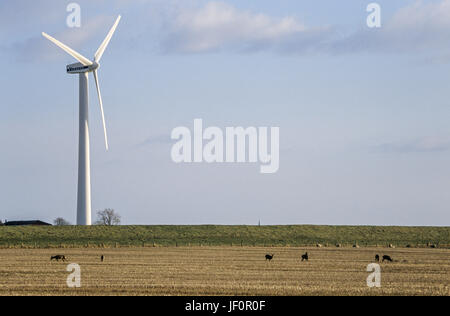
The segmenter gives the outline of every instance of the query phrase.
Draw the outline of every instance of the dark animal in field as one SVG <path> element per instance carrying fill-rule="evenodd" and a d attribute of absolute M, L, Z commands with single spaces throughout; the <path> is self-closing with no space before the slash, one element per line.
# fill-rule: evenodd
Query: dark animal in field
<path fill-rule="evenodd" d="M 54 255 L 56 256 L 51 256 L 51 260 L 50 258 L 51 262 L 53 260 L 60 261 L 58 260 L 66 261 L 66 257 L 63 255 Z"/>
<path fill-rule="evenodd" d="M 393 262 L 393 260 L 390 256 L 386 255 L 383 255 L 383 257 L 382 262 L 389 261 L 389 262 Z"/>
<path fill-rule="evenodd" d="M 376 262 L 380 262 L 380 257 L 377 253 L 375 256 L 375 260 Z"/>
<path fill-rule="evenodd" d="M 275 254 L 270 255 L 268 254 L 266 254 L 265 258 L 267 262 L 267 260 L 271 261 L 273 259 L 274 255 Z"/>
<path fill-rule="evenodd" d="M 102 263 L 104 260 L 104 256 L 102 255 L 100 258 Z"/>
<path fill-rule="evenodd" d="M 309 259 L 308 253 L 306 251 L 306 253 L 302 255 L 302 257 L 301 261 L 303 262 L 304 261 L 308 261 Z"/>

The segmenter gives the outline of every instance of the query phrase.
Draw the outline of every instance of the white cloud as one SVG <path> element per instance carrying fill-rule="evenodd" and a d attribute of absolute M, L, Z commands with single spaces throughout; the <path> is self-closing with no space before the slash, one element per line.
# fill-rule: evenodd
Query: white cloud
<path fill-rule="evenodd" d="M 347 54 L 364 52 L 373 53 L 389 53 L 412 54 L 419 52 L 429 53 L 430 57 L 438 62 L 445 62 L 449 61 L 450 40 L 450 0 L 442 0 L 430 2 L 418 1 L 400 9 L 391 17 L 382 15 L 382 28 L 374 30 L 365 26 L 345 32 L 340 26 L 318 25 L 306 25 L 296 17 L 290 16 L 277 17 L 269 14 L 240 9 L 226 2 L 213 1 L 205 2 L 189 2 L 178 0 L 141 0 L 137 6 L 134 2 L 116 0 L 117 9 L 130 10 L 139 10 L 133 20 L 127 20 L 127 26 L 134 31 L 128 33 L 121 41 L 127 41 L 127 47 L 149 51 L 148 47 L 157 47 L 165 53 L 199 53 L 225 51 L 231 52 L 273 51 L 285 54 Z M 9 52 L 21 61 L 54 59 L 62 55 L 40 38 L 40 31 L 45 31 L 76 49 L 80 48 L 91 54 L 99 43 L 115 17 L 99 16 L 85 21 L 80 29 L 59 28 L 65 30 L 59 33 L 49 30 L 36 30 L 35 36 L 15 43 L 2 42 L 0 50 Z M 41 17 L 36 24 L 31 16 L 27 26 L 44 23 Z M 64 18 L 66 13 L 63 6 L 61 11 Z M 98 37 L 98 43 L 90 41 Z"/>
<path fill-rule="evenodd" d="M 168 145 L 173 143 L 173 141 L 170 137 L 169 133 L 167 134 L 165 134 L 153 135 L 149 137 L 142 142 L 141 142 L 135 146 L 137 147 L 141 147 L 149 145 L 153 146 L 154 145 Z"/>
<path fill-rule="evenodd" d="M 378 150 L 383 152 L 390 153 L 418 153 L 447 151 L 450 150 L 450 137 L 426 137 L 424 138 L 417 139 L 406 141 L 399 141 L 395 142 L 385 143 L 377 147 Z"/>
<path fill-rule="evenodd" d="M 439 30 L 443 28 L 449 30 L 450 28 L 450 0 L 441 0 L 440 2 L 426 3 L 422 1 L 417 1 L 413 4 L 399 10 L 392 18 L 388 27 L 394 29 L 424 29 L 422 30 L 431 29 Z"/>
<path fill-rule="evenodd" d="M 392 17 L 383 19 L 382 28 L 374 30 L 364 27 L 348 32 L 340 32 L 338 26 L 308 26 L 293 17 L 275 17 L 265 14 L 246 11 L 238 9 L 227 3 L 212 1 L 202 7 L 192 8 L 182 8 L 168 16 L 164 24 L 161 45 L 163 51 L 171 53 L 198 53 L 216 51 L 253 51 L 268 50 L 294 54 L 312 53 L 341 54 L 364 52 L 379 53 L 412 53 L 437 49 L 449 49 L 450 27 L 450 0 L 442 0 L 437 2 L 427 3 L 419 1 L 398 10 Z"/>
<path fill-rule="evenodd" d="M 399 48 L 413 49 L 418 48 L 422 49 L 427 48 L 431 45 L 440 47 L 444 45 L 448 48 L 448 39 L 450 35 L 450 0 L 443 0 L 439 2 L 427 3 L 419 1 L 412 5 L 401 9 L 396 13 L 386 26 L 385 32 L 391 35 L 391 39 L 399 42 Z M 395 44 L 392 40 L 390 44 Z"/>
<path fill-rule="evenodd" d="M 341 53 L 365 51 L 372 52 L 407 53 L 412 53 L 424 51 L 430 51 L 434 49 L 449 49 L 450 27 L 450 0 L 442 0 L 437 2 L 425 3 L 422 1 L 417 1 L 411 5 L 399 9 L 391 18 L 384 21 L 380 29 L 373 30 L 365 28 L 352 34 L 340 41 L 336 40 L 331 47 L 331 51 Z"/>
<path fill-rule="evenodd" d="M 308 37 L 309 33 L 313 31 L 308 29 L 299 21 L 293 17 L 274 18 L 264 14 L 241 11 L 230 5 L 222 2 L 208 2 L 204 7 L 193 9 L 183 9 L 165 25 L 166 29 L 166 35 L 163 41 L 163 50 L 171 52 L 179 52 L 194 53 L 214 51 L 225 49 L 240 50 L 280 49 L 283 44 L 291 43 L 296 40 L 301 42 Z"/>

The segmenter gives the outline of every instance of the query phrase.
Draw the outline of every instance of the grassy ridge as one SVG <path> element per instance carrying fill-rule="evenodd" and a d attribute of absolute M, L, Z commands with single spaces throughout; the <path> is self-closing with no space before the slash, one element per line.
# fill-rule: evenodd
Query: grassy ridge
<path fill-rule="evenodd" d="M 104 246 L 108 247 L 123 246 L 188 246 L 208 245 L 281 246 L 310 246 L 318 243 L 331 246 L 339 243 L 345 246 L 352 246 L 355 242 L 362 246 L 384 246 L 391 244 L 401 247 L 408 245 L 415 247 L 425 246 L 429 243 L 445 247 L 450 247 L 450 227 L 396 227 L 374 226 L 323 226 L 303 225 L 281 226 L 216 226 L 212 225 L 190 226 L 115 226 L 111 227 L 101 226 L 84 227 L 80 226 L 50 227 L 12 227 L 0 226 L 0 247 L 89 247 Z"/>

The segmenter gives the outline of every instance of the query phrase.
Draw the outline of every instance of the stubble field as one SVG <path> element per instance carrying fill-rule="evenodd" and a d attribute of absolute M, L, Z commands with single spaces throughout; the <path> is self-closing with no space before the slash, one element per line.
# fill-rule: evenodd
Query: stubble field
<path fill-rule="evenodd" d="M 223 247 L 154 247 L 97 249 L 93 248 L 53 249 L 0 249 L 0 295 L 192 295 L 197 296 L 220 295 L 437 295 L 450 295 L 450 250 L 446 249 L 329 248 L 263 247 Z M 366 280 L 370 273 L 366 271 L 368 264 L 374 262 L 374 254 L 387 254 L 394 258 L 395 263 L 381 263 L 381 288 L 367 288 Z M 77 263 L 81 268 L 81 288 L 68 288 L 66 280 L 70 273 L 65 270 L 69 263 Z M 50 255 L 63 254 L 69 258 L 67 262 L 50 262 Z M 300 257 L 307 250 L 310 256 L 310 262 L 301 262 Z M 266 253 L 276 254 L 271 262 L 265 260 Z M 100 255 L 105 255 L 105 262 L 100 262 Z"/>

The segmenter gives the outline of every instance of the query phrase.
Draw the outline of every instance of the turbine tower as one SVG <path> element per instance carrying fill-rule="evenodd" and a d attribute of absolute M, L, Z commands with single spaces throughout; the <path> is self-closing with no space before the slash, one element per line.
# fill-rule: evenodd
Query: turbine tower
<path fill-rule="evenodd" d="M 67 65 L 67 73 L 72 74 L 79 74 L 79 141 L 78 174 L 77 216 L 77 225 L 91 225 L 91 197 L 90 174 L 89 116 L 88 105 L 88 73 L 93 72 L 95 82 L 98 95 L 103 127 L 106 150 L 108 150 L 108 144 L 104 114 L 97 71 L 100 65 L 99 62 L 119 23 L 121 16 L 119 15 L 106 37 L 96 52 L 93 62 L 72 49 L 44 32 L 41 34 L 80 62 Z"/>

